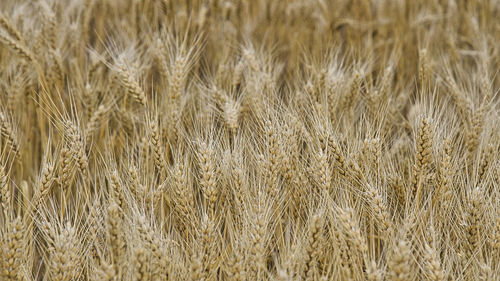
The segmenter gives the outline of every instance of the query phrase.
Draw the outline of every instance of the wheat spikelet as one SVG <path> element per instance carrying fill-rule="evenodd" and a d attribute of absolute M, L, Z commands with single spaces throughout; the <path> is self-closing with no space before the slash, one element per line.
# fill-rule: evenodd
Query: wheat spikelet
<path fill-rule="evenodd" d="M 494 223 L 494 229 L 492 235 L 492 236 L 489 241 L 489 243 L 493 253 L 496 254 L 500 253 L 500 217 L 497 216 L 496 220 Z"/>
<path fill-rule="evenodd" d="M 346 95 L 342 101 L 342 103 L 340 106 L 341 109 L 348 111 L 352 110 L 352 108 L 358 96 L 360 85 L 361 87 L 361 75 L 357 70 L 353 75 L 352 81 L 350 87 L 350 88 Z"/>
<path fill-rule="evenodd" d="M 203 195 L 208 204 L 209 214 L 214 215 L 218 194 L 218 190 L 216 180 L 216 174 L 214 161 L 215 159 L 215 155 L 213 149 L 204 142 L 200 143 L 199 160 L 201 170 L 200 172 L 201 176 L 200 180 L 200 184 Z"/>
<path fill-rule="evenodd" d="M 467 116 L 471 110 L 470 107 L 469 101 L 462 95 L 456 84 L 450 76 L 446 76 L 445 81 L 450 85 L 451 89 L 450 93 L 454 102 L 457 107 L 461 122 L 464 123 L 466 119 L 467 121 Z"/>
<path fill-rule="evenodd" d="M 494 150 L 492 145 L 489 145 L 488 147 L 483 150 L 482 156 L 479 167 L 478 178 L 477 180 L 479 184 L 484 181 L 484 177 L 485 177 L 489 167 L 491 161 L 491 157 L 493 153 Z"/>
<path fill-rule="evenodd" d="M 1 204 L 3 211 L 4 217 L 6 220 L 9 216 L 11 201 L 11 193 L 8 176 L 3 166 L 0 166 L 0 194 Z"/>
<path fill-rule="evenodd" d="M 70 187 L 71 183 L 72 176 L 73 170 L 73 159 L 71 153 L 70 148 L 65 144 L 61 150 L 60 155 L 61 160 L 59 161 L 60 165 L 58 176 L 59 182 L 64 191 L 65 191 Z"/>
<path fill-rule="evenodd" d="M 216 243 L 216 232 L 214 222 L 210 219 L 208 215 L 204 215 L 201 222 L 201 230 L 200 228 L 201 236 L 202 254 L 201 263 L 203 271 L 203 280 L 214 280 L 215 276 L 218 266 L 216 259 L 217 252 Z"/>
<path fill-rule="evenodd" d="M 189 265 L 189 273 L 192 280 L 204 280 L 204 272 L 202 263 L 201 258 L 202 260 L 201 254 L 197 253 L 192 253 L 190 258 Z"/>
<path fill-rule="evenodd" d="M 472 191 L 472 194 L 468 205 L 467 216 L 466 235 L 468 244 L 467 245 L 467 250 L 470 257 L 473 253 L 479 249 L 479 244 L 481 240 L 481 233 L 480 233 L 482 209 L 483 209 L 481 194 L 480 190 L 477 188 Z"/>
<path fill-rule="evenodd" d="M 429 77 L 429 70 L 427 49 L 423 49 L 419 51 L 419 61 L 418 76 L 419 84 L 422 90 L 427 85 Z"/>
<path fill-rule="evenodd" d="M 436 191 L 436 199 L 440 204 L 440 206 L 445 207 L 449 205 L 453 195 L 452 192 L 452 183 L 451 150 L 451 139 L 445 139 L 443 146 L 443 154 L 440 163 L 438 171 L 438 178 L 439 184 Z"/>
<path fill-rule="evenodd" d="M 383 274 L 382 270 L 378 268 L 376 262 L 372 260 L 367 266 L 366 279 L 369 281 L 382 281 L 383 279 Z"/>
<path fill-rule="evenodd" d="M 314 215 L 311 219 L 306 246 L 306 250 L 304 262 L 304 267 L 303 272 L 301 278 L 304 280 L 315 280 L 318 273 L 318 268 L 319 248 L 322 243 L 322 231 L 323 223 L 322 214 L 321 213 Z"/>
<path fill-rule="evenodd" d="M 185 180 L 185 169 L 182 163 L 178 163 L 175 167 L 173 178 L 174 182 L 174 192 L 175 196 L 174 201 L 175 207 L 185 228 L 189 229 L 191 225 L 192 220 L 194 216 L 193 212 L 194 208 L 194 198 L 193 193 L 189 185 Z"/>
<path fill-rule="evenodd" d="M 96 94 L 93 90 L 92 85 L 88 82 L 87 82 L 84 87 L 82 96 L 85 108 L 85 116 L 90 119 L 94 111 L 95 105 L 97 102 L 96 97 L 97 99 Z"/>
<path fill-rule="evenodd" d="M 239 125 L 238 123 L 239 117 L 241 110 L 241 106 L 236 102 L 229 98 L 224 104 L 223 111 L 224 109 L 224 117 L 228 127 L 233 135 L 235 135 L 237 131 Z"/>
<path fill-rule="evenodd" d="M 10 22 L 6 17 L 5 15 L 0 15 L 0 26 L 7 31 L 8 34 L 14 39 L 18 41 L 22 41 L 22 37 L 19 32 Z"/>
<path fill-rule="evenodd" d="M 348 240 L 361 255 L 363 256 L 366 254 L 367 248 L 366 242 L 364 238 L 361 234 L 359 227 L 355 220 L 354 215 L 354 210 L 350 208 L 344 209 L 340 209 L 339 214 L 339 218 Z"/>
<path fill-rule="evenodd" d="M 50 271 L 50 275 L 54 280 L 61 281 L 69 281 L 79 277 L 80 269 L 78 266 L 80 263 L 79 259 L 81 258 L 78 237 L 75 228 L 68 224 L 60 229 L 58 234 L 52 227 L 51 229 L 52 233 L 50 235 L 53 239 L 51 247 L 49 249 L 50 255 L 50 261 L 49 265 Z"/>
<path fill-rule="evenodd" d="M 266 189 L 269 195 L 273 198 L 277 196 L 278 192 L 278 179 L 280 170 L 278 166 L 280 159 L 279 145 L 277 133 L 271 122 L 268 119 L 265 124 L 266 154 L 262 160 L 265 167 Z"/>
<path fill-rule="evenodd" d="M 84 176 L 88 166 L 88 159 L 87 154 L 85 150 L 85 145 L 83 135 L 79 128 L 74 124 L 70 121 L 67 121 L 65 128 L 66 132 L 65 133 L 69 139 L 71 145 L 70 152 L 78 167 L 81 174 Z"/>
<path fill-rule="evenodd" d="M 160 172 L 164 170 L 166 167 L 166 162 L 164 157 L 163 146 L 161 140 L 161 136 L 157 125 L 154 121 L 151 124 L 151 142 L 154 154 L 155 159 L 155 163 Z"/>
<path fill-rule="evenodd" d="M 141 202 L 146 200 L 146 203 L 150 203 L 147 187 L 142 184 L 139 178 L 139 176 L 137 168 L 133 165 L 132 164 L 129 168 L 128 173 L 130 177 L 131 181 L 130 189 L 131 191 L 137 199 L 137 200 L 142 201 Z"/>
<path fill-rule="evenodd" d="M 246 273 L 244 265 L 244 262 L 242 254 L 236 251 L 233 252 L 235 252 L 233 256 L 228 261 L 226 273 L 231 280 L 240 281 L 242 281 L 246 279 Z"/>
<path fill-rule="evenodd" d="M 50 52 L 52 59 L 53 63 L 52 68 L 49 73 L 49 79 L 53 80 L 55 85 L 59 87 L 63 84 L 64 80 L 64 72 L 63 68 L 64 68 L 62 61 L 61 55 L 59 50 L 52 49 Z"/>
<path fill-rule="evenodd" d="M 121 271 L 121 267 L 125 261 L 126 242 L 124 236 L 119 206 L 115 202 L 111 202 L 107 209 L 107 224 L 108 232 L 107 230 L 108 242 L 111 249 L 113 266 L 115 274 L 120 277 L 122 273 Z"/>
<path fill-rule="evenodd" d="M 332 153 L 338 166 L 338 170 L 341 175 L 345 176 L 348 170 L 346 162 L 339 146 L 336 141 L 332 138 L 328 138 L 328 145 L 331 150 Z"/>
<path fill-rule="evenodd" d="M 247 184 L 245 180 L 244 170 L 241 158 L 237 156 L 233 156 L 231 160 L 231 184 L 233 193 L 234 201 L 234 208 L 240 208 L 245 207 L 245 201 L 244 197 L 245 193 L 245 189 L 248 188 Z M 240 212 L 240 216 L 241 214 L 243 212 Z"/>
<path fill-rule="evenodd" d="M 116 274 L 114 270 L 112 265 L 107 263 L 106 261 L 101 261 L 99 268 L 96 273 L 98 277 L 96 277 L 100 280 L 108 281 L 112 281 L 115 280 L 116 276 Z"/>
<path fill-rule="evenodd" d="M 116 71 L 118 75 L 119 80 L 121 84 L 128 92 L 140 105 L 145 106 L 146 106 L 147 102 L 146 96 L 143 90 L 138 83 L 133 77 L 132 75 L 124 65 L 118 65 Z"/>
<path fill-rule="evenodd" d="M 126 200 L 124 194 L 123 186 L 120 179 L 118 172 L 114 170 L 110 172 L 109 179 L 109 191 L 113 199 L 122 211 L 125 209 Z"/>
<path fill-rule="evenodd" d="M 319 187 L 322 192 L 330 193 L 331 191 L 331 184 L 332 176 L 331 178 L 329 163 L 327 153 L 323 152 L 324 151 L 319 151 L 319 153 L 315 155 L 314 163 L 315 163 L 317 167 L 312 171 L 311 171 L 315 176 Z"/>
<path fill-rule="evenodd" d="M 380 145 L 380 140 L 376 138 L 374 139 L 365 139 L 363 143 L 363 153 L 365 160 L 366 164 L 371 164 L 370 167 L 373 167 L 374 170 L 377 171 L 379 166 L 380 166 L 381 150 Z"/>
<path fill-rule="evenodd" d="M 12 126 L 8 120 L 4 113 L 0 112 L 0 129 L 1 135 L 5 138 L 7 146 L 8 145 L 9 146 L 13 153 L 15 157 L 19 157 L 20 153 L 20 146 L 17 139 L 17 135 L 13 129 Z"/>
<path fill-rule="evenodd" d="M 354 274 L 355 274 L 355 268 L 354 270 L 355 265 L 351 259 L 350 250 L 349 246 L 346 241 L 342 238 L 341 234 L 339 231 L 335 231 L 334 234 L 334 239 L 339 249 L 340 269 L 340 273 L 344 276 L 346 280 L 350 280 L 352 279 Z"/>
<path fill-rule="evenodd" d="M 142 248 L 138 248 L 134 250 L 135 262 L 135 280 L 140 281 L 150 281 L 151 279 L 151 273 L 150 273 L 148 264 L 147 260 L 148 258 L 144 249 Z"/>
<path fill-rule="evenodd" d="M 392 231 L 392 225 L 387 206 L 377 190 L 369 184 L 367 187 L 367 196 L 370 200 L 370 204 L 375 214 L 375 216 L 378 221 L 378 226 L 380 230 L 383 235 L 384 239 L 388 239 Z"/>
<path fill-rule="evenodd" d="M 413 182 L 412 197 L 418 204 L 422 192 L 422 188 L 424 184 L 424 181 L 427 175 L 426 174 L 428 168 L 431 163 L 432 143 L 432 138 L 433 138 L 431 125 L 430 125 L 429 121 L 424 118 L 422 118 L 420 124 L 418 131 L 417 139 L 416 152 L 416 162 L 413 168 Z"/>
<path fill-rule="evenodd" d="M 428 278 L 433 281 L 440 281 L 445 280 L 444 272 L 442 271 L 441 266 L 438 255 L 437 256 L 436 250 L 427 244 L 426 243 L 424 250 L 424 256 L 426 267 Z"/>
<path fill-rule="evenodd" d="M 241 82 L 243 74 L 245 67 L 244 61 L 240 60 L 241 61 L 238 61 L 236 65 L 233 73 L 232 84 L 234 86 L 238 86 Z"/>
<path fill-rule="evenodd" d="M 34 203 L 33 206 L 34 210 L 37 210 L 44 199 L 49 193 L 51 189 L 52 184 L 54 180 L 54 167 L 52 163 L 46 163 L 46 164 L 42 171 L 39 184 L 38 189 L 37 189 L 33 199 Z"/>
<path fill-rule="evenodd" d="M 22 218 L 17 216 L 16 219 L 6 218 L 7 222 L 6 228 L 2 238 L 2 260 L 0 264 L 2 265 L 2 271 L 0 272 L 0 276 L 3 276 L 4 280 L 13 281 L 19 281 L 24 280 L 23 269 L 24 260 L 23 255 L 25 250 L 25 233 Z"/>
<path fill-rule="evenodd" d="M 182 93 L 182 89 L 184 82 L 186 74 L 186 69 L 187 59 L 183 54 L 179 54 L 178 57 L 176 57 L 172 72 L 172 82 L 171 99 L 175 102 Z"/>
<path fill-rule="evenodd" d="M 249 257 L 248 257 L 250 264 L 248 268 L 249 278 L 261 278 L 265 273 L 266 245 L 266 237 L 267 223 L 264 211 L 261 206 L 255 206 L 254 209 L 255 215 L 252 228 L 250 229 L 251 233 L 251 238 L 249 247 Z M 260 201 L 264 197 L 263 193 L 259 191 L 258 197 Z"/>
<path fill-rule="evenodd" d="M 388 261 L 388 279 L 392 281 L 399 281 L 408 280 L 410 277 L 410 248 L 407 241 L 403 240 L 398 240 L 392 249 L 391 255 Z"/>
<path fill-rule="evenodd" d="M 391 176 L 389 180 L 389 184 L 394 193 L 396 198 L 395 197 L 396 205 L 399 206 L 405 206 L 407 200 L 406 197 L 406 190 L 404 186 L 401 178 L 395 175 Z"/>
<path fill-rule="evenodd" d="M 47 41 L 47 45 L 51 48 L 49 49 L 55 50 L 56 48 L 56 16 L 54 12 L 50 6 L 45 2 L 41 2 L 41 6 L 43 13 L 43 17 L 45 21 L 44 24 L 44 28 L 43 32 L 45 33 L 45 40 Z"/>
<path fill-rule="evenodd" d="M 85 134 L 87 137 L 87 143 L 89 140 L 90 135 L 91 137 L 91 133 L 95 132 L 98 128 L 107 110 L 107 109 L 104 105 L 100 105 L 90 118 L 90 119 L 86 126 L 85 130 Z"/>
<path fill-rule="evenodd" d="M 36 60 L 34 55 L 28 48 L 18 41 L 15 40 L 11 38 L 11 37 L 0 32 L 0 40 L 4 42 L 6 44 L 21 57 L 29 63 L 33 63 L 36 64 Z"/>
<path fill-rule="evenodd" d="M 164 245 L 158 236 L 154 232 L 150 225 L 146 221 L 144 217 L 140 217 L 139 220 L 140 227 L 139 230 L 142 240 L 146 247 L 151 253 L 153 257 L 153 262 L 149 262 L 151 268 L 149 269 L 156 280 L 164 280 L 168 279 L 168 271 L 170 263 L 168 256 L 165 255 L 165 249 Z"/>
<path fill-rule="evenodd" d="M 475 151 L 479 144 L 479 139 L 481 134 L 483 130 L 484 120 L 484 113 L 482 109 L 476 111 L 474 111 L 471 118 L 471 123 L 470 128 L 467 135 L 467 144 L 466 144 L 469 154 L 473 153 Z"/>

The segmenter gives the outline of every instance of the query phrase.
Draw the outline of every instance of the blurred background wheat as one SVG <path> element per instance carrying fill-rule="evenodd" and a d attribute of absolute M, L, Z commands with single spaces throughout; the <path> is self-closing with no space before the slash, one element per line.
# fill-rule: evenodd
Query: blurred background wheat
<path fill-rule="evenodd" d="M 500 280 L 500 119 L 498 97 L 500 82 L 500 2 L 496 0 L 441 0 L 406 1 L 358 0 L 277 1 L 209 0 L 48 0 L 30 1 L 2 0 L 0 19 L 0 279 L 8 281 L 139 280 L 391 280 Z"/>

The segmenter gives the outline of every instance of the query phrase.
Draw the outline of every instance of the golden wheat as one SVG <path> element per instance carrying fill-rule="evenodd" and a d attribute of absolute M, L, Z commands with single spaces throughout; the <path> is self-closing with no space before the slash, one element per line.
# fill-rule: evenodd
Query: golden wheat
<path fill-rule="evenodd" d="M 0 8 L 0 280 L 32 281 L 39 280 L 118 281 L 203 280 L 207 281 L 380 280 L 500 280 L 500 100 L 500 50 L 499 1 L 485 0 L 410 1 L 298 0 L 269 1 L 219 0 L 38 0 L 2 0 Z"/>

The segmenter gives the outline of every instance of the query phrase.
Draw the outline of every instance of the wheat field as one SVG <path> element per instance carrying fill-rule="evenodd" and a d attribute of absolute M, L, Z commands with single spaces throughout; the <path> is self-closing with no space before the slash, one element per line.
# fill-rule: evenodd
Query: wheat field
<path fill-rule="evenodd" d="M 500 0 L 281 0 L 116 0 L 1 0 L 0 11 L 0 281 L 233 280 L 358 280 L 381 281 L 500 280 L 500 73 Z"/>

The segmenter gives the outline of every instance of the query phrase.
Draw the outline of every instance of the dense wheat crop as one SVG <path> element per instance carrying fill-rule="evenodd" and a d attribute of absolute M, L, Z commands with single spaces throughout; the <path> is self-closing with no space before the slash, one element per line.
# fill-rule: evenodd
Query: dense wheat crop
<path fill-rule="evenodd" d="M 391 0 L 254 0 L 0 0 L 0 281 L 168 280 L 368 280 L 372 281 L 463 280 L 500 281 L 500 74 L 500 0 Z"/>

